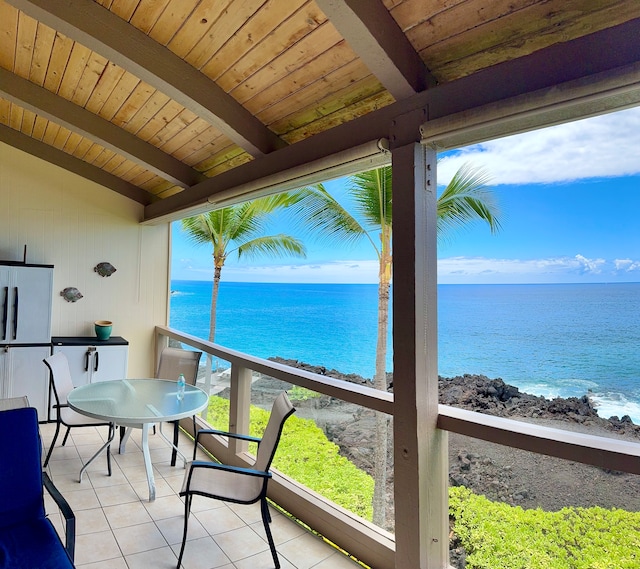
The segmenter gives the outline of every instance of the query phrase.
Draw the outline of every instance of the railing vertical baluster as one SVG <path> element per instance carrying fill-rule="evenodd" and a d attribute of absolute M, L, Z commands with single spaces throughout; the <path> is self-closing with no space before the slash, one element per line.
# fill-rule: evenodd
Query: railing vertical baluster
<path fill-rule="evenodd" d="M 249 434 L 251 391 L 252 370 L 234 363 L 231 368 L 230 402 L 229 425 L 229 431 L 234 433 Z M 232 455 L 247 451 L 249 444 L 245 441 L 234 439 L 230 439 L 229 444 L 229 450 Z"/>

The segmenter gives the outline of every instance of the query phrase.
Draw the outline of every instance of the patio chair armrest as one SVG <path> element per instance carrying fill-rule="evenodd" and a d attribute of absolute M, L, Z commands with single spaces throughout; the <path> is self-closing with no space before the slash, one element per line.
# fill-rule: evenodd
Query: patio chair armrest
<path fill-rule="evenodd" d="M 76 533 L 75 522 L 75 515 L 70 506 L 54 484 L 47 473 L 43 471 L 43 485 L 56 503 L 62 514 L 65 520 L 65 547 L 72 561 L 74 560 L 75 546 L 75 537 Z"/>
<path fill-rule="evenodd" d="M 234 433 L 212 429 L 200 429 L 197 433 L 196 438 L 196 442 L 198 441 L 198 437 L 202 434 L 209 434 L 223 436 L 251 442 L 260 443 L 262 438 L 242 434 Z"/>

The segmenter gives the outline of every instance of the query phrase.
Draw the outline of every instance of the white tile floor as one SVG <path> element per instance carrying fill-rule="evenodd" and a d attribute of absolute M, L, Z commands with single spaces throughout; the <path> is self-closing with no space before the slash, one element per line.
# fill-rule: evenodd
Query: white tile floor
<path fill-rule="evenodd" d="M 184 510 L 183 501 L 178 494 L 185 473 L 180 460 L 175 468 L 170 466 L 170 448 L 160 435 L 150 435 L 150 447 L 156 485 L 156 500 L 149 503 L 147 482 L 140 446 L 141 431 L 134 431 L 127 444 L 126 454 L 119 455 L 116 448 L 112 458 L 112 477 L 107 476 L 106 457 L 100 457 L 90 466 L 81 483 L 77 480 L 83 459 L 87 460 L 99 447 L 106 436 L 106 428 L 73 429 L 65 447 L 61 446 L 60 436 L 48 467 L 51 477 L 74 511 L 77 525 L 75 565 L 80 569 L 175 569 L 182 536 Z M 183 569 L 264 569 L 273 567 L 273 562 L 264 531 L 258 505 L 245 506 L 228 504 L 195 496 L 183 564 Z M 359 565 L 282 514 L 272 509 L 272 531 L 283 569 L 360 569 Z M 46 452 L 52 440 L 55 428 L 54 424 L 41 424 L 40 428 Z M 51 499 L 47 499 L 46 506 L 55 525 L 62 532 L 62 519 Z M 180 447 L 191 449 L 192 441 L 181 435 Z M 164 432 L 171 432 L 169 425 Z"/>

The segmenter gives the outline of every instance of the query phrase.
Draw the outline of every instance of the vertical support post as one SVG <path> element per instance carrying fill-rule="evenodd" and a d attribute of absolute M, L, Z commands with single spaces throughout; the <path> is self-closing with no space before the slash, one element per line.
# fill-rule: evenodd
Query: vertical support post
<path fill-rule="evenodd" d="M 436 151 L 416 143 L 410 143 L 392 150 L 393 182 L 393 262 L 394 434 L 396 553 L 395 567 L 399 569 L 442 569 L 448 567 L 448 445 L 446 433 L 436 428 L 438 409 L 437 338 L 437 254 L 436 231 L 437 218 Z"/>
<path fill-rule="evenodd" d="M 229 431 L 233 433 L 249 434 L 250 414 L 251 388 L 252 373 L 250 369 L 233 363 L 231 368 L 230 389 L 230 402 Z M 229 439 L 229 450 L 232 455 L 247 451 L 248 447 L 248 442 L 235 439 Z"/>

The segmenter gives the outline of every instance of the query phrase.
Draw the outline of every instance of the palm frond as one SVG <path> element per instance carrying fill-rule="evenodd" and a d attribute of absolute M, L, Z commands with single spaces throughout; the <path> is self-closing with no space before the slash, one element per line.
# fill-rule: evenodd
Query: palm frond
<path fill-rule="evenodd" d="M 306 249 L 303 243 L 299 240 L 289 235 L 281 234 L 258 237 L 244 243 L 237 248 L 237 254 L 239 259 L 243 257 L 251 259 L 261 256 L 276 258 L 286 255 L 306 258 Z"/>
<path fill-rule="evenodd" d="M 482 221 L 487 223 L 492 233 L 499 231 L 501 227 L 498 218 L 499 210 L 492 192 L 485 185 L 491 178 L 484 169 L 465 164 L 459 169 L 438 199 L 437 206 L 437 231 L 439 239 L 454 230 L 466 227 L 473 221 Z"/>
<path fill-rule="evenodd" d="M 349 179 L 349 189 L 356 202 L 357 211 L 373 226 L 391 225 L 392 221 L 392 174 L 391 165 L 353 175 Z"/>

